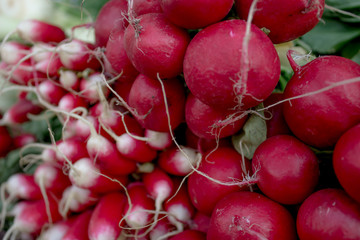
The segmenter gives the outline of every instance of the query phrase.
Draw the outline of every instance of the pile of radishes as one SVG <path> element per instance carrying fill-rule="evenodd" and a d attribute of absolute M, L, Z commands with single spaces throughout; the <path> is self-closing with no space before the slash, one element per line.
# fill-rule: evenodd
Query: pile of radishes
<path fill-rule="evenodd" d="M 300 64 L 301 54 L 288 50 L 287 58 L 294 73 L 283 93 L 277 91 L 280 74 L 280 60 L 274 44 L 291 41 L 310 31 L 320 20 L 325 7 L 324 0 L 304 1 L 288 0 L 223 0 L 111 0 L 104 5 L 92 26 L 95 30 L 95 43 L 85 42 L 65 33 L 60 27 L 36 20 L 23 21 L 15 31 L 20 40 L 4 40 L 1 46 L 0 72 L 2 77 L 0 94 L 17 91 L 19 100 L 2 115 L 0 131 L 0 154 L 5 157 L 10 150 L 36 148 L 41 153 L 22 155 L 19 164 L 26 168 L 36 166 L 33 174 L 18 172 L 1 185 L 1 228 L 5 230 L 3 239 L 80 240 L 84 239 L 215 240 L 239 239 L 250 240 L 321 240 L 360 239 L 360 65 L 348 59 L 337 56 L 321 56 L 305 64 Z M 35 119 L 48 120 L 55 116 L 62 123 L 61 138 L 56 139 L 49 124 L 50 142 L 38 142 L 34 136 L 19 131 L 19 126 Z M 10 228 L 4 221 L 13 217 Z"/>

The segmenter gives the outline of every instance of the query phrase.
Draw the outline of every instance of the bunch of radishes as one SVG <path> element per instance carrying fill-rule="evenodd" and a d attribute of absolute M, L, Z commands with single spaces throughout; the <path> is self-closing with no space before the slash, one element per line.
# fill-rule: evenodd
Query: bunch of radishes
<path fill-rule="evenodd" d="M 37 166 L 33 174 L 18 173 L 11 176 L 1 187 L 2 210 L 0 227 L 4 227 L 6 216 L 13 216 L 14 220 L 3 239 L 160 239 L 184 240 L 253 239 L 260 240 L 360 239 L 360 131 L 360 65 L 348 59 L 336 56 L 322 56 L 302 66 L 298 63 L 299 54 L 289 50 L 287 56 L 294 73 L 283 94 L 274 92 L 280 78 L 280 61 L 274 44 L 294 40 L 312 29 L 322 17 L 325 1 L 243 0 L 182 0 L 109 0 L 100 11 L 94 25 L 96 40 L 93 44 L 66 35 L 61 28 L 44 22 L 32 20 L 22 22 L 15 31 L 22 41 L 4 41 L 1 46 L 0 70 L 4 81 L 0 93 L 18 91 L 18 101 L 5 112 L 2 119 L 0 153 L 5 156 L 11 148 L 39 148 L 42 153 L 23 155 L 20 163 L 25 166 Z M 33 119 L 48 119 L 55 115 L 62 124 L 62 138 L 57 140 L 49 126 L 50 143 L 38 143 L 31 135 L 14 135 L 20 125 Z M 333 161 L 321 159 L 320 154 L 330 152 Z"/>

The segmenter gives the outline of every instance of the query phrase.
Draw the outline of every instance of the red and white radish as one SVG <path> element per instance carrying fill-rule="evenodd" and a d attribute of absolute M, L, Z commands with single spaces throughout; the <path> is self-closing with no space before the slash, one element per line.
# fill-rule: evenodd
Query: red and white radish
<path fill-rule="evenodd" d="M 39 93 L 43 99 L 51 104 L 56 105 L 58 104 L 61 99 L 66 93 L 66 91 L 60 86 L 56 83 L 51 80 L 44 80 L 46 81 L 42 81 L 37 87 Z"/>
<path fill-rule="evenodd" d="M 10 42 L 5 42 L 1 47 L 0 55 L 2 61 L 10 65 L 14 65 L 20 63 L 20 60 L 25 60 L 25 57 L 30 53 L 30 49 L 29 46 L 28 46 L 16 41 L 8 41 Z"/>
<path fill-rule="evenodd" d="M 14 197 L 18 199 L 33 200 L 37 200 L 42 198 L 41 190 L 40 189 L 37 183 L 36 183 L 33 175 L 29 175 L 24 173 L 18 173 L 11 175 L 8 179 L 5 184 L 6 189 L 9 195 L 9 199 Z"/>
<path fill-rule="evenodd" d="M 65 235 L 64 234 L 63 240 L 83 240 L 88 239 L 88 228 L 89 224 L 93 211 L 94 210 L 90 209 L 83 212 L 77 216 L 72 225 L 68 230 Z"/>
<path fill-rule="evenodd" d="M 171 146 L 173 143 L 171 134 L 168 132 L 162 132 L 154 131 L 149 129 L 145 129 L 144 134 L 145 138 L 147 138 L 147 142 L 149 146 L 156 150 L 162 150 L 167 148 Z"/>

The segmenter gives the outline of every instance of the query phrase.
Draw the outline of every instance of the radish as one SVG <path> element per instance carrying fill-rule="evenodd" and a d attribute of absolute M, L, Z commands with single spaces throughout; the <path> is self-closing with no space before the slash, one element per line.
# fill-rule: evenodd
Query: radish
<path fill-rule="evenodd" d="M 279 79 L 280 73 L 280 62 L 274 46 L 268 37 L 259 29 L 253 24 L 250 29 L 250 34 L 246 34 L 246 22 L 242 20 L 237 20 L 233 19 L 213 24 L 199 32 L 191 41 L 186 51 L 184 62 L 184 75 L 186 83 L 190 91 L 201 101 L 210 106 L 222 109 L 230 109 L 235 107 L 239 107 L 244 110 L 257 105 L 268 97 L 274 89 Z M 248 39 L 248 44 L 243 43 Z"/>
<path fill-rule="evenodd" d="M 109 175 L 105 175 L 94 165 L 93 161 L 88 158 L 83 158 L 74 163 L 69 172 L 69 178 L 72 184 L 76 185 L 78 187 L 90 190 L 90 191 L 101 194 L 102 193 L 107 193 L 113 191 L 118 191 L 122 190 L 127 183 L 128 179 L 126 175 L 113 176 Z"/>
<path fill-rule="evenodd" d="M 89 224 L 93 211 L 92 209 L 83 212 L 79 215 L 77 216 L 72 225 L 68 230 L 65 235 L 64 234 L 63 240 L 84 240 L 89 239 L 88 234 L 88 228 Z"/>
<path fill-rule="evenodd" d="M 64 111 L 69 112 L 76 108 L 81 107 L 86 108 L 88 104 L 87 103 L 84 98 L 81 97 L 72 93 L 67 93 L 60 99 L 58 103 L 58 107 L 59 109 Z"/>
<path fill-rule="evenodd" d="M 303 202 L 314 190 L 317 185 L 319 177 L 319 166 L 316 156 L 308 146 L 298 140 L 294 137 L 287 135 L 278 135 L 269 138 L 259 145 L 254 154 L 252 161 L 252 171 L 256 173 L 258 186 L 263 193 L 270 198 L 282 204 L 297 204 Z"/>
<path fill-rule="evenodd" d="M 300 207 L 297 217 L 297 231 L 300 240 L 315 239 L 322 239 L 333 240 L 337 239 L 350 240 L 360 239 L 360 205 L 348 196 L 343 190 L 337 189 L 323 189 L 314 193 L 304 201 L 304 202 Z"/>
<path fill-rule="evenodd" d="M 56 53 L 56 46 L 52 44 L 48 43 L 43 43 L 39 42 L 41 43 L 37 43 L 31 46 L 31 59 L 36 63 L 41 62 L 45 60 L 49 60 L 55 57 L 55 56 L 58 57 Z"/>
<path fill-rule="evenodd" d="M 128 103 L 128 98 L 131 87 L 133 83 L 133 81 L 128 81 L 124 82 L 120 81 L 116 81 L 113 86 L 114 91 L 126 102 Z"/>
<path fill-rule="evenodd" d="M 98 102 L 100 99 L 99 92 L 100 90 L 105 97 L 109 94 L 109 90 L 103 83 L 104 80 L 105 82 L 105 76 L 99 72 L 95 72 L 84 78 L 80 80 L 80 87 L 81 95 L 91 104 Z"/>
<path fill-rule="evenodd" d="M 127 55 L 124 46 L 124 30 L 119 30 L 113 32 L 110 36 L 106 46 L 106 50 L 105 54 L 106 58 L 105 64 L 105 68 L 107 72 L 111 73 L 115 76 L 120 75 L 118 81 L 122 82 L 126 82 L 133 81 L 139 73 L 132 64 Z"/>
<path fill-rule="evenodd" d="M 110 0 L 101 8 L 98 14 L 94 24 L 95 34 L 95 38 L 96 46 L 105 47 L 111 34 L 113 30 L 121 29 L 125 29 L 128 23 L 126 20 L 125 15 L 127 13 L 128 9 L 127 1 L 121 0 Z"/>
<path fill-rule="evenodd" d="M 202 232 L 195 230 L 186 230 L 170 238 L 169 240 L 206 240 L 206 234 Z"/>
<path fill-rule="evenodd" d="M 59 27 L 48 23 L 43 21 L 32 19 L 28 19 L 30 20 L 24 20 L 20 22 L 16 29 L 18 34 L 23 40 L 31 42 L 57 43 L 61 42 L 62 41 L 66 38 L 66 36 L 63 30 Z"/>
<path fill-rule="evenodd" d="M 250 192 L 235 192 L 226 196 L 218 202 L 211 216 L 211 220 L 208 233 L 207 231 L 207 240 L 229 239 L 268 240 L 297 240 L 294 220 L 288 211 L 281 205 L 273 201 L 258 193 Z"/>
<path fill-rule="evenodd" d="M 110 193 L 102 197 L 99 202 L 96 206 L 91 217 L 88 229 L 89 240 L 100 240 L 102 239 L 113 240 L 117 240 L 122 230 L 121 228 L 124 224 L 124 222 L 120 224 L 120 220 L 122 219 L 123 209 L 125 205 L 126 199 L 125 194 L 114 192 L 116 193 Z"/>
<path fill-rule="evenodd" d="M 138 71 L 143 74 L 156 79 L 159 73 L 160 78 L 173 78 L 180 74 L 182 71 L 183 60 L 186 49 L 190 40 L 188 33 L 182 29 L 177 27 L 168 21 L 162 13 L 149 13 L 147 14 L 141 15 L 138 22 L 129 24 L 125 31 L 124 39 L 126 52 L 131 62 Z"/>
<path fill-rule="evenodd" d="M 190 229 L 196 230 L 199 231 L 206 233 L 209 231 L 210 219 L 211 219 L 209 216 L 198 211 L 199 212 L 196 212 L 190 224 Z"/>
<path fill-rule="evenodd" d="M 159 132 L 148 129 L 145 129 L 144 134 L 145 138 L 149 139 L 147 141 L 147 142 L 150 147 L 156 150 L 163 150 L 169 147 L 173 144 L 171 134 L 168 132 Z"/>
<path fill-rule="evenodd" d="M 168 239 L 163 236 L 165 236 L 169 233 L 175 230 L 173 225 L 169 222 L 167 218 L 165 218 L 161 215 L 160 214 L 159 219 L 155 226 L 151 231 L 148 236 L 149 239 L 152 240 L 157 240 L 161 239 L 165 240 Z"/>
<path fill-rule="evenodd" d="M 347 83 L 342 81 L 360 77 L 360 65 L 348 59 L 337 56 L 325 56 L 319 57 L 303 66 L 299 66 L 293 59 L 291 50 L 288 54 L 288 59 L 295 73 L 286 86 L 284 93 L 284 98 L 292 100 L 284 103 L 283 110 L 286 122 L 295 136 L 307 144 L 319 148 L 325 148 L 334 146 L 337 141 L 344 132 L 356 124 L 360 121 L 360 96 L 358 92 L 360 88 L 360 82 Z"/>
<path fill-rule="evenodd" d="M 34 65 L 35 69 L 40 72 L 48 75 L 49 76 L 58 76 L 58 73 L 59 69 L 63 67 L 63 65 L 58 55 L 57 54 L 52 57 L 52 58 L 40 61 Z"/>
<path fill-rule="evenodd" d="M 233 135 L 241 129 L 245 122 L 247 118 L 246 114 L 242 117 L 235 121 L 231 121 L 232 115 L 236 113 L 235 111 L 230 111 L 226 109 L 215 109 L 208 105 L 202 102 L 192 94 L 188 94 L 185 106 L 185 117 L 187 125 L 192 132 L 196 135 L 201 138 L 210 139 L 217 139 L 227 137 Z"/>
<path fill-rule="evenodd" d="M 40 189 L 38 185 L 35 181 L 33 175 L 29 175 L 24 173 L 18 173 L 11 175 L 6 182 L 5 185 L 7 191 L 10 199 L 14 197 L 18 199 L 33 200 L 37 200 L 42 198 L 41 190 Z"/>
<path fill-rule="evenodd" d="M 3 43 L 0 53 L 1 59 L 1 60 L 7 64 L 12 65 L 18 64 L 21 60 L 25 60 L 25 57 L 29 54 L 30 50 L 28 46 L 16 41 L 11 41 Z"/>
<path fill-rule="evenodd" d="M 250 162 L 232 148 L 222 147 L 204 154 L 200 165 L 197 172 L 189 176 L 188 183 L 188 189 L 191 200 L 196 209 L 206 214 L 210 215 L 218 201 L 229 193 L 248 189 L 247 188 L 248 180 L 243 180 L 243 176 L 249 176 Z M 204 173 L 201 176 L 200 173 Z"/>
<path fill-rule="evenodd" d="M 22 133 L 18 135 L 13 137 L 12 140 L 13 144 L 15 149 L 24 147 L 25 146 L 32 143 L 35 143 L 37 140 L 35 135 L 31 133 Z M 0 127 L 0 135 L 0 137 L 2 133 L 1 132 L 2 131 Z M 4 140 L 4 145 L 7 146 L 7 145 Z M 2 141 L 1 139 L 0 141 Z M 1 149 L 0 151 L 1 153 Z M 10 141 L 11 143 L 11 140 Z"/>
<path fill-rule="evenodd" d="M 41 235 L 36 239 L 42 240 L 46 240 L 50 239 L 53 240 L 62 240 L 65 235 L 70 228 L 73 224 L 76 218 L 75 217 L 71 217 L 71 218 L 64 220 L 59 221 L 54 224 L 42 232 Z"/>
<path fill-rule="evenodd" d="M 66 93 L 66 91 L 60 86 L 52 80 L 46 80 L 42 82 L 37 86 L 37 88 L 39 93 L 43 99 L 51 104 L 56 105 L 58 104 L 61 99 Z"/>
<path fill-rule="evenodd" d="M 178 147 L 174 146 L 161 152 L 158 159 L 158 165 L 164 170 L 168 173 L 173 175 L 180 176 L 185 176 L 191 172 L 201 158 L 197 151 L 195 149 L 185 146 L 180 146 L 181 150 Z"/>
<path fill-rule="evenodd" d="M 180 81 L 175 78 L 166 80 L 162 82 L 148 77 L 144 75 L 140 74 L 135 80 L 131 88 L 129 95 L 129 105 L 136 113 L 135 117 L 143 128 L 161 132 L 169 132 L 169 128 L 174 129 L 184 120 L 185 90 Z M 165 105 L 164 95 L 162 94 L 166 94 L 167 107 Z M 168 109 L 169 116 L 167 116 L 167 109 Z M 165 93 L 163 91 L 164 88 Z"/>
<path fill-rule="evenodd" d="M 324 10 L 325 0 L 298 1 L 296 0 L 291 1 L 285 0 L 278 0 L 269 2 L 265 1 L 258 1 L 252 18 L 253 23 L 260 28 L 266 28 L 269 32 L 268 37 L 275 43 L 287 42 L 295 39 L 303 35 L 312 29 L 321 19 Z M 249 18 L 251 4 L 254 2 L 251 0 L 236 0 L 235 2 L 236 10 L 240 18 L 245 20 Z"/>
<path fill-rule="evenodd" d="M 133 5 L 132 9 L 136 17 L 147 13 L 161 13 L 162 11 L 161 5 L 159 0 L 133 0 Z"/>
<path fill-rule="evenodd" d="M 10 134 L 9 130 L 4 126 L 0 126 L 0 143 L 1 141 L 0 150 L 0 156 L 5 156 L 11 150 L 13 143 L 16 147 L 16 139 L 13 139 L 11 135 Z"/>
<path fill-rule="evenodd" d="M 181 27 L 189 29 L 197 29 L 202 28 L 220 21 L 229 13 L 233 5 L 233 0 L 191 0 L 193 1 L 185 0 L 160 0 L 162 8 L 166 17 L 173 23 Z"/>
<path fill-rule="evenodd" d="M 360 124 L 356 125 L 344 133 L 336 143 L 333 155 L 333 167 L 337 178 L 346 192 L 355 200 L 360 204 L 360 189 L 358 185 L 353 183 L 358 182 L 360 175 L 360 160 L 358 156 L 360 156 Z"/>
<path fill-rule="evenodd" d="M 40 113 L 43 109 L 43 108 L 35 104 L 31 101 L 26 99 L 18 99 L 16 103 L 11 106 L 5 113 L 1 121 L 5 124 L 21 124 L 26 122 L 29 121 L 29 114 L 35 115 Z"/>
<path fill-rule="evenodd" d="M 59 81 L 62 86 L 66 89 L 78 90 L 80 83 L 80 81 L 76 73 L 76 72 L 69 70 L 60 70 L 59 72 L 60 74 Z"/>

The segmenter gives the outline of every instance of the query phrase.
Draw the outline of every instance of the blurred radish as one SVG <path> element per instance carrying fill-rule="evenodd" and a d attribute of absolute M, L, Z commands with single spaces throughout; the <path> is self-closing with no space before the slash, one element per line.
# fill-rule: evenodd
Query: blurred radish
<path fill-rule="evenodd" d="M 86 108 L 87 106 L 85 99 L 77 95 L 75 95 L 72 93 L 67 93 L 59 100 L 58 105 L 59 109 L 64 111 L 69 112 L 76 108 L 81 107 L 82 107 Z"/>
<path fill-rule="evenodd" d="M 30 49 L 29 46 L 28 46 L 16 41 L 10 41 L 4 43 L 1 48 L 0 54 L 1 58 L 2 61 L 8 64 L 13 65 L 18 64 L 21 60 L 25 60 L 25 57 L 30 53 Z"/>
<path fill-rule="evenodd" d="M 195 230 L 186 230 L 170 238 L 169 240 L 206 240 L 206 234 L 202 232 Z"/>
<path fill-rule="evenodd" d="M 43 108 L 35 104 L 31 101 L 26 99 L 18 99 L 16 103 L 11 106 L 5 113 L 1 121 L 5 124 L 21 124 L 25 122 L 29 121 L 29 114 L 31 114 L 35 115 L 40 113 L 43 109 Z"/>
<path fill-rule="evenodd" d="M 99 72 L 95 72 L 89 76 L 80 80 L 80 87 L 81 95 L 91 104 L 92 104 L 100 100 L 99 92 L 100 90 L 105 97 L 109 94 L 109 89 L 105 86 L 103 82 L 106 81 L 105 76 L 103 75 Z"/>
<path fill-rule="evenodd" d="M 59 81 L 62 86 L 66 89 L 78 90 L 80 83 L 80 81 L 76 73 L 76 72 L 69 70 L 60 70 L 60 74 Z"/>
<path fill-rule="evenodd" d="M 8 179 L 5 184 L 6 189 L 9 195 L 9 199 L 14 197 L 18 199 L 33 200 L 41 199 L 42 197 L 41 191 L 38 185 L 35 181 L 33 175 L 29 175 L 24 173 L 18 173 L 11 175 Z"/>
<path fill-rule="evenodd" d="M 64 220 L 59 221 L 55 223 L 51 226 L 42 232 L 40 236 L 37 238 L 40 240 L 47 240 L 51 239 L 52 240 L 62 240 L 66 233 L 70 228 L 73 224 L 76 218 L 75 217 L 71 217 L 71 218 Z"/>
<path fill-rule="evenodd" d="M 197 230 L 206 233 L 208 232 L 210 223 L 210 216 L 209 216 L 198 211 L 199 212 L 196 212 L 190 224 L 190 228 L 194 230 Z"/>
<path fill-rule="evenodd" d="M 15 149 L 24 147 L 25 146 L 31 143 L 35 143 L 37 140 L 35 135 L 31 133 L 23 133 L 19 135 L 13 137 L 12 141 Z M 0 137 L 1 135 L 1 129 L 0 131 Z M 4 145 L 6 145 L 5 142 Z M 0 151 L 1 153 L 1 149 Z"/>
<path fill-rule="evenodd" d="M 62 240 L 84 240 L 89 239 L 88 234 L 88 228 L 91 216 L 92 216 L 93 210 L 86 210 L 78 215 L 74 221 L 72 225 L 68 230 L 64 236 Z"/>
<path fill-rule="evenodd" d="M 9 130 L 4 126 L 0 126 L 0 143 L 1 141 L 0 148 L 0 156 L 5 156 L 11 149 L 13 144 L 14 144 L 16 148 L 16 143 L 15 143 L 13 138 L 10 134 Z"/>
<path fill-rule="evenodd" d="M 58 72 L 63 66 L 62 62 L 60 60 L 58 55 L 56 53 L 52 58 L 43 60 L 35 64 L 35 69 L 40 72 L 46 74 L 50 76 L 58 76 Z"/>
<path fill-rule="evenodd" d="M 149 13 L 161 13 L 162 11 L 161 5 L 159 0 L 134 0 L 133 3 L 133 7 L 132 9 L 134 13 L 137 17 L 144 14 Z"/>
<path fill-rule="evenodd" d="M 61 87 L 51 80 L 46 80 L 42 82 L 37 86 L 37 88 L 39 93 L 43 99 L 51 104 L 56 105 L 58 104 L 61 99 L 66 93 L 66 91 Z"/>

